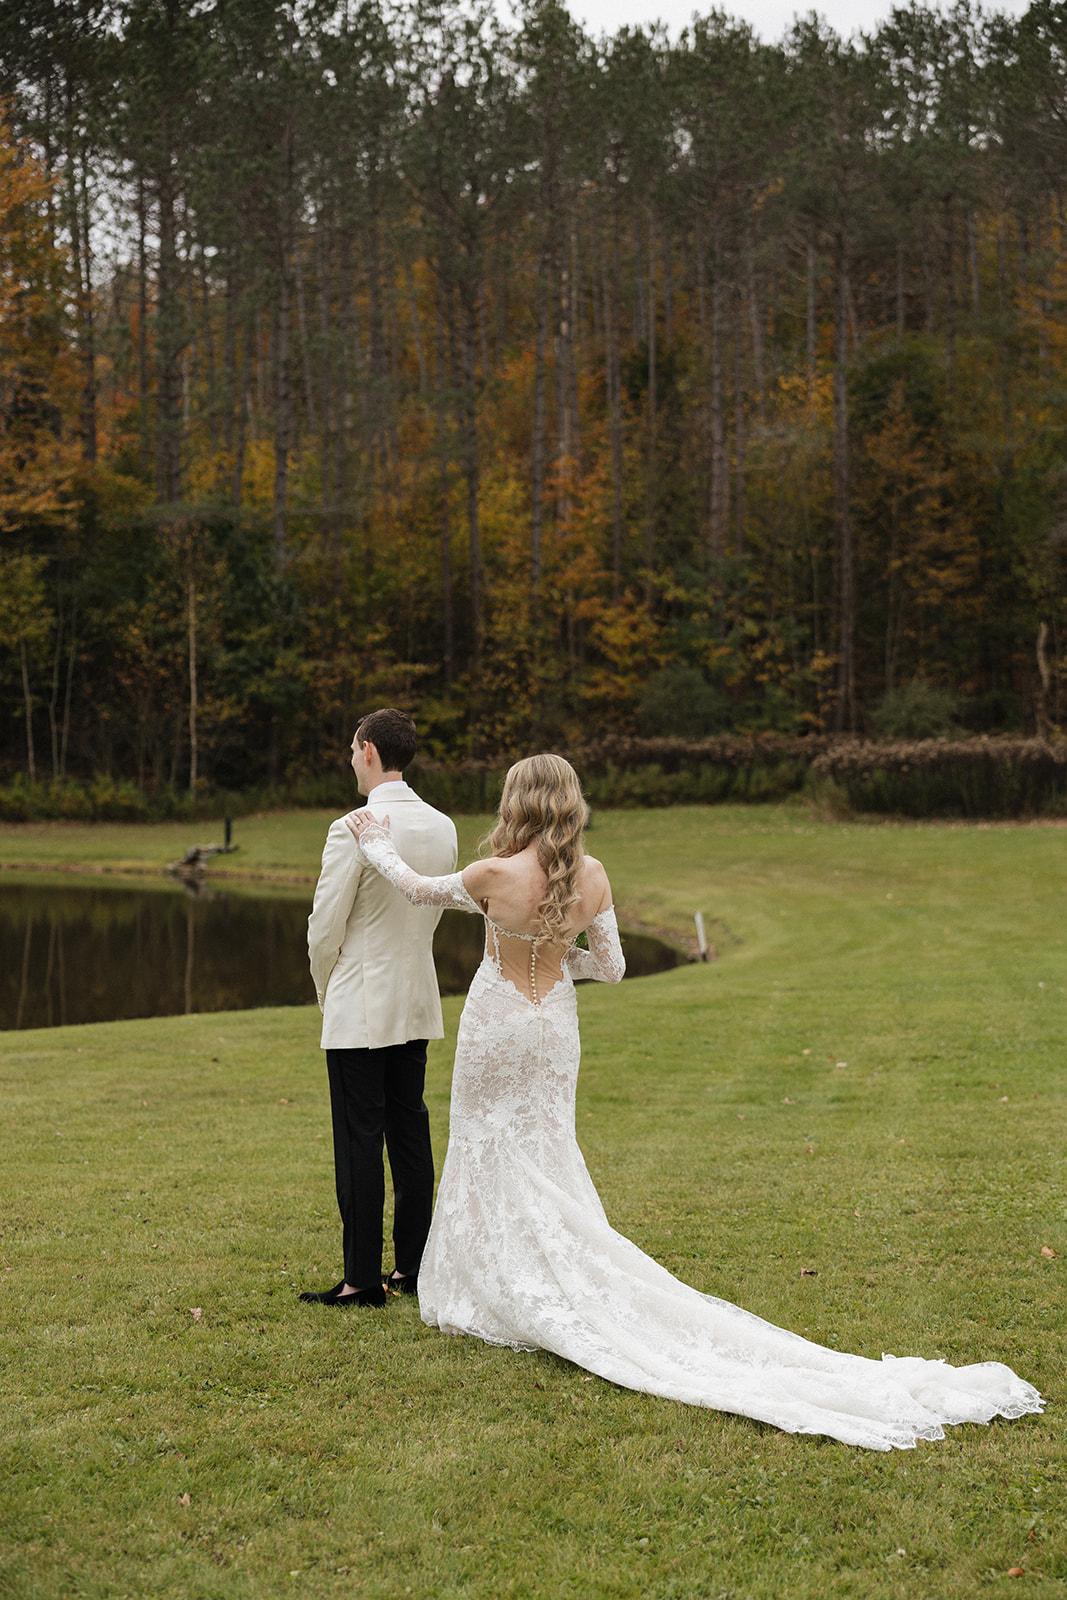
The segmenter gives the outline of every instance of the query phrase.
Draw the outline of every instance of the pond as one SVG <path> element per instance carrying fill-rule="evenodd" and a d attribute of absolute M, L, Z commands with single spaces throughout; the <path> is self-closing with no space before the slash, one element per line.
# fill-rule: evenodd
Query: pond
<path fill-rule="evenodd" d="M 0 1029 L 20 1029 L 131 1018 L 314 1003 L 314 993 L 307 966 L 306 939 L 309 890 L 265 891 L 253 886 L 185 886 L 158 879 L 119 884 L 5 876 L 0 883 Z M 482 956 L 482 924 L 478 917 L 446 910 L 436 931 L 434 953 L 442 994 L 464 993 Z M 623 931 L 629 978 L 668 969 L 686 958 L 657 938 Z"/>

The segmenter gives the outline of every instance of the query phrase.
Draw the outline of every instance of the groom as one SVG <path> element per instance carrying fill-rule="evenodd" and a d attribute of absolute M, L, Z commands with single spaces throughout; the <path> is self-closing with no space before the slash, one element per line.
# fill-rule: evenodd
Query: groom
<path fill-rule="evenodd" d="M 328 1292 L 304 1292 L 300 1299 L 342 1308 L 386 1304 L 381 1270 L 384 1199 L 383 1136 L 393 1180 L 395 1269 L 387 1283 L 399 1291 L 415 1293 L 420 1260 L 430 1226 L 434 1175 L 427 1111 L 423 1100 L 427 1039 L 443 1037 L 442 1015 L 431 945 L 440 909 L 412 906 L 364 860 L 358 842 L 340 817 L 329 829 L 308 927 L 310 966 L 323 1019 L 321 1045 L 326 1053 L 331 1102 L 337 1199 L 343 1226 L 344 1278 Z M 456 829 L 450 819 L 420 800 L 401 775 L 417 751 L 415 723 L 398 709 L 380 709 L 363 718 L 352 741 L 352 767 L 370 813 L 380 819 L 388 814 L 393 842 L 405 863 L 422 874 L 439 876 L 454 872 L 457 859 Z"/>

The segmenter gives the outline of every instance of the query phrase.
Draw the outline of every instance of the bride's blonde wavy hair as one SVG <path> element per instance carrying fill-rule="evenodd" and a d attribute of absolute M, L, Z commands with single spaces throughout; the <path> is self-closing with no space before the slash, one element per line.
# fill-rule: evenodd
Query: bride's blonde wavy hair
<path fill-rule="evenodd" d="M 576 771 L 564 758 L 553 754 L 538 754 L 514 764 L 506 774 L 496 825 L 482 842 L 482 854 L 506 857 L 518 854 L 536 839 L 538 860 L 547 877 L 546 892 L 538 907 L 539 928 L 537 942 L 564 942 L 568 912 L 580 897 L 577 884 L 583 861 L 582 834 L 589 821 L 589 812 Z"/>

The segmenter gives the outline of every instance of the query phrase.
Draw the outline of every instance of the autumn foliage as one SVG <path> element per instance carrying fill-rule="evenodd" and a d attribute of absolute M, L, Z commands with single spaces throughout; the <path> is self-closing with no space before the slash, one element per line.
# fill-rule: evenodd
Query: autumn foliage
<path fill-rule="evenodd" d="M 593 42 L 555 0 L 530 4 L 513 29 L 445 6 L 202 7 L 183 0 L 144 0 L 48 20 L 34 8 L 0 20 L 10 119 L 0 127 L 0 668 L 0 777 L 126 781 L 147 794 L 302 783 L 340 769 L 357 714 L 386 701 L 415 710 L 428 762 L 492 761 L 539 746 L 584 750 L 610 739 L 808 739 L 805 770 L 826 735 L 892 735 L 894 696 L 925 686 L 952 699 L 954 733 L 1054 733 L 1064 716 L 1061 372 L 1067 341 L 1061 163 L 1066 37 L 1060 8 L 1041 0 L 1023 18 L 899 9 L 874 37 L 845 42 L 811 19 L 771 46 L 719 12 L 697 20 L 675 46 L 647 29 Z"/>

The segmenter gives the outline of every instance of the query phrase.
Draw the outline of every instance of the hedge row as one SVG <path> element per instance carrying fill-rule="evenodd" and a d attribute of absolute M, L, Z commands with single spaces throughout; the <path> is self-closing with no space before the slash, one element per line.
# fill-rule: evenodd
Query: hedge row
<path fill-rule="evenodd" d="M 352 775 L 341 774 L 282 788 L 253 789 L 236 792 L 217 791 L 190 798 L 187 792 L 168 790 L 150 799 L 133 782 L 101 776 L 84 783 L 73 780 L 45 781 L 32 786 L 22 775 L 0 792 L 0 821 L 15 822 L 59 820 L 80 821 L 152 822 L 173 820 L 192 821 L 244 816 L 255 812 L 305 807 L 346 809 L 356 801 Z"/>
<path fill-rule="evenodd" d="M 951 816 L 978 818 L 1067 814 L 1067 742 L 1005 736 L 881 744 L 850 740 L 834 742 L 817 755 L 811 765 L 811 785 L 816 792 L 837 792 L 853 811 L 890 813 L 914 817 Z"/>
<path fill-rule="evenodd" d="M 644 808 L 686 803 L 753 802 L 781 799 L 803 787 L 812 759 L 830 743 L 826 737 L 798 738 L 767 736 L 758 738 L 719 737 L 696 743 L 677 739 L 613 738 L 591 743 L 567 753 L 580 774 L 589 802 L 598 808 Z M 494 811 L 509 762 L 499 758 L 445 763 L 417 761 L 411 769 L 411 780 L 424 798 L 444 810 L 462 813 Z"/>
<path fill-rule="evenodd" d="M 1005 817 L 1067 814 L 1067 740 L 1052 742 L 1008 736 L 884 743 L 818 736 L 791 738 L 766 735 L 756 738 L 725 737 L 696 743 L 670 739 L 613 739 L 589 744 L 570 753 L 594 807 L 657 807 L 688 803 L 778 801 L 802 789 L 855 811 L 922 817 Z M 412 775 L 422 795 L 441 808 L 462 813 L 494 810 L 508 763 L 470 760 L 450 765 L 422 763 Z"/>
<path fill-rule="evenodd" d="M 727 737 L 695 743 L 671 739 L 613 739 L 592 743 L 570 753 L 594 808 L 660 807 L 678 804 L 775 801 L 803 789 L 857 812 L 881 812 L 915 817 L 942 816 L 977 817 L 1067 814 L 1067 743 L 1007 737 L 880 743 L 817 736 L 794 738 L 769 736 L 748 739 Z M 336 773 L 279 788 L 207 795 L 194 799 L 171 791 L 151 801 L 132 783 L 101 776 L 86 784 L 71 781 L 30 784 L 22 777 L 0 792 L 0 820 L 197 820 L 290 807 L 348 808 L 356 798 L 351 774 L 339 768 Z M 424 799 L 446 811 L 463 814 L 492 812 L 497 803 L 509 761 L 500 758 L 442 763 L 417 760 L 408 774 Z"/>

